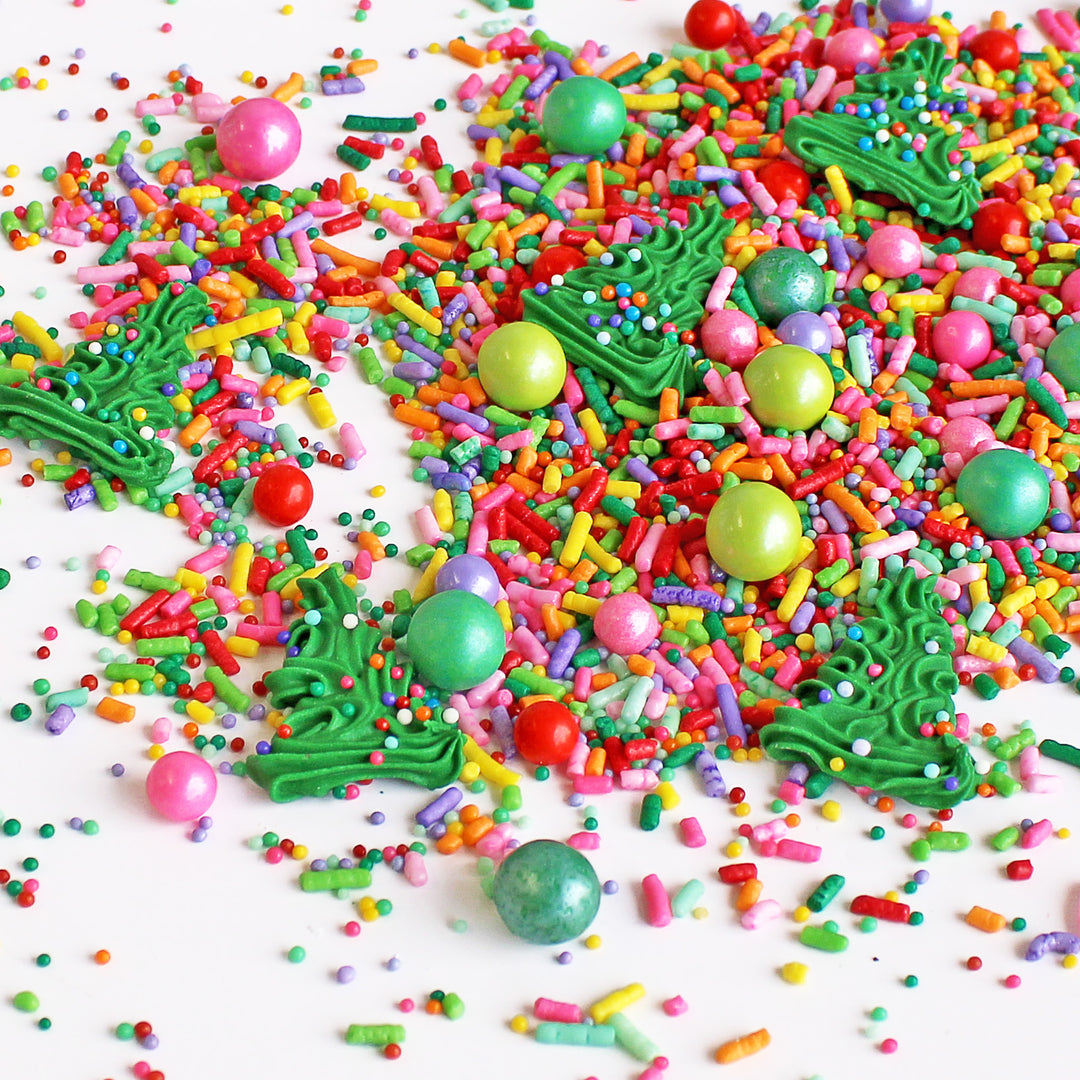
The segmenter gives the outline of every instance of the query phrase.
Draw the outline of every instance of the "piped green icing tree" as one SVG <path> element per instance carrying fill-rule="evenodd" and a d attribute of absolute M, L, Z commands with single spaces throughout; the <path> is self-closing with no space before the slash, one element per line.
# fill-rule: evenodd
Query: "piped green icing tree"
<path fill-rule="evenodd" d="M 41 365 L 18 385 L 0 383 L 0 431 L 10 437 L 56 439 L 93 467 L 132 486 L 154 487 L 169 475 L 175 455 L 154 433 L 173 427 L 176 413 L 162 389 L 176 383 L 178 369 L 193 359 L 184 338 L 211 315 L 206 296 L 199 289 L 187 288 L 175 293 L 168 287 L 152 302 L 140 306 L 116 336 L 76 344 L 68 361 L 58 366 Z"/>
<path fill-rule="evenodd" d="M 554 286 L 542 295 L 531 289 L 524 293 L 524 319 L 547 327 L 561 342 L 569 362 L 589 369 L 618 385 L 626 397 L 640 404 L 654 405 L 663 389 L 674 386 L 685 396 L 702 386 L 690 347 L 679 341 L 679 332 L 696 329 L 702 318 L 707 294 L 724 263 L 723 242 L 735 224 L 722 216 L 723 207 L 715 200 L 704 207 L 690 206 L 687 227 L 656 227 L 649 235 L 634 243 L 611 245 L 611 263 L 596 261 L 566 274 L 562 285 Z M 600 298 L 603 287 L 629 284 L 632 293 L 644 293 L 650 300 L 638 319 L 626 318 L 614 302 Z M 613 314 L 623 315 L 622 324 L 614 329 L 607 322 Z M 587 323 L 590 315 L 599 317 L 603 324 L 594 328 Z M 611 336 L 607 344 L 599 343 L 596 336 L 604 331 Z M 663 330 L 668 323 L 677 329 Z"/>
<path fill-rule="evenodd" d="M 456 781 L 464 763 L 464 732 L 444 719 L 439 706 L 428 721 L 400 722 L 396 706 L 383 704 L 383 694 L 408 698 L 413 669 L 408 661 L 380 650 L 381 633 L 358 616 L 356 596 L 340 577 L 339 568 L 331 566 L 319 576 L 298 581 L 307 613 L 292 624 L 288 655 L 282 665 L 264 678 L 273 707 L 286 711 L 290 737 L 273 736 L 270 753 L 248 757 L 247 772 L 276 801 L 283 802 L 305 795 L 325 795 L 336 787 L 365 779 L 398 778 L 432 789 Z M 369 662 L 376 654 L 384 660 L 379 667 Z"/>
<path fill-rule="evenodd" d="M 876 601 L 876 613 L 857 623 L 814 678 L 801 682 L 794 693 L 802 707 L 777 706 L 774 721 L 761 728 L 761 745 L 771 757 L 785 761 L 803 761 L 856 787 L 862 786 L 933 809 L 947 808 L 974 795 L 978 780 L 969 750 L 952 734 L 923 736 L 919 728 L 955 718 L 952 696 L 959 685 L 950 660 L 954 643 L 949 625 L 940 614 L 940 600 L 933 592 L 933 578 L 918 579 L 911 569 L 904 569 L 895 579 L 881 584 Z M 866 755 L 855 752 L 856 740 L 866 740 L 870 749 Z M 837 760 L 844 762 L 842 771 L 832 767 Z"/>
<path fill-rule="evenodd" d="M 893 56 L 887 71 L 855 75 L 855 92 L 840 96 L 837 107 L 843 111 L 796 115 L 790 120 L 783 135 L 786 148 L 816 170 L 837 164 L 849 183 L 869 192 L 886 192 L 910 204 L 919 215 L 949 227 L 958 226 L 972 215 L 980 203 L 979 184 L 973 172 L 966 174 L 948 157 L 958 151 L 962 128 L 975 120 L 970 112 L 955 111 L 957 106 L 966 109 L 966 97 L 944 87 L 954 65 L 941 42 L 919 37 Z M 896 135 L 889 129 L 898 122 L 906 126 L 906 134 Z M 948 104 L 955 110 L 948 116 L 939 116 L 941 106 Z M 913 149 L 913 140 L 925 138 L 922 150 Z M 874 111 L 876 101 L 884 102 L 884 110 Z M 946 122 L 956 130 L 946 134 Z"/>

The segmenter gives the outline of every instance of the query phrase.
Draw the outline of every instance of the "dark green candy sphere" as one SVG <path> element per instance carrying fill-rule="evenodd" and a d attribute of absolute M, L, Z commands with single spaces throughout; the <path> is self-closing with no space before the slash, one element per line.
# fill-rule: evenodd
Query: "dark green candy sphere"
<path fill-rule="evenodd" d="M 1062 385 L 1067 392 L 1080 392 L 1080 324 L 1074 323 L 1057 334 L 1046 350 L 1045 367 Z"/>
<path fill-rule="evenodd" d="M 524 844 L 512 851 L 496 871 L 493 898 L 498 913 L 509 930 L 518 937 L 535 944 L 558 944 L 582 934 L 592 922 L 599 908 L 601 889 L 597 876 L 589 860 L 572 847 L 552 840 L 536 840 Z"/>
<path fill-rule="evenodd" d="M 742 279 L 748 295 L 762 321 L 770 327 L 776 327 L 785 317 L 796 312 L 807 311 L 818 313 L 824 304 L 825 286 L 823 271 L 809 255 L 799 250 L 785 247 L 776 247 L 760 254 L 743 270 Z"/>
<path fill-rule="evenodd" d="M 1027 535 L 1041 524 L 1048 510 L 1050 497 L 1049 481 L 1042 467 L 1022 452 L 1005 448 L 997 448 L 978 454 L 965 465 L 956 482 L 956 497 L 972 521 L 988 538 L 1009 540 Z"/>

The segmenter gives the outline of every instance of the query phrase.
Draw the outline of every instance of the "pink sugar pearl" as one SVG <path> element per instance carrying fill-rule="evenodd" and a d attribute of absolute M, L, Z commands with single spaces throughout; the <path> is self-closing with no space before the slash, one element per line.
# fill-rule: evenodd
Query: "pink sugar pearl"
<path fill-rule="evenodd" d="M 986 320 L 975 312 L 960 310 L 952 310 L 943 316 L 933 328 L 932 339 L 936 358 L 941 362 L 954 363 L 966 369 L 977 366 L 985 361 L 992 347 L 992 335 Z"/>
<path fill-rule="evenodd" d="M 871 269 L 877 274 L 885 278 L 902 278 L 919 270 L 922 265 L 922 245 L 917 233 L 913 229 L 900 225 L 888 225 L 874 231 L 866 242 L 866 256 Z"/>
<path fill-rule="evenodd" d="M 651 605 L 640 594 L 627 592 L 610 596 L 601 603 L 594 620 L 594 632 L 601 643 L 613 652 L 624 656 L 633 654 L 647 648 L 660 632 L 660 625 Z"/>
<path fill-rule="evenodd" d="M 974 416 L 956 417 L 947 422 L 937 438 L 943 453 L 957 453 L 965 463 L 975 455 L 980 444 L 996 442 L 993 429 L 988 424 Z"/>
<path fill-rule="evenodd" d="M 212 766 L 197 754 L 187 751 L 178 751 L 164 755 L 151 766 L 146 782 L 147 796 L 154 809 L 164 817 L 180 822 L 195 820 L 205 814 L 212 804 L 217 792 L 216 774 Z"/>
<path fill-rule="evenodd" d="M 1080 269 L 1070 273 L 1064 280 L 1060 289 L 1059 298 L 1066 312 L 1073 312 L 1080 307 Z"/>
<path fill-rule="evenodd" d="M 838 73 L 845 77 L 851 74 L 858 63 L 865 63 L 873 67 L 881 60 L 881 50 L 876 37 L 870 30 L 858 27 L 852 27 L 841 31 L 827 40 L 824 52 L 825 62 L 837 69 Z"/>
<path fill-rule="evenodd" d="M 1000 288 L 1001 274 L 997 271 L 989 267 L 974 267 L 962 273 L 955 283 L 953 289 L 953 294 L 976 300 L 981 302 L 988 303 L 998 294 Z M 1080 279 L 1075 283 L 1080 288 Z"/>
<path fill-rule="evenodd" d="M 729 309 L 715 312 L 701 325 L 700 332 L 702 347 L 710 360 L 723 363 L 737 369 L 745 367 L 759 350 L 759 340 L 756 322 L 742 311 Z"/>
<path fill-rule="evenodd" d="M 217 152 L 228 171 L 238 178 L 263 181 L 277 177 L 292 165 L 300 151 L 301 141 L 300 125 L 291 108 L 273 97 L 247 99 L 228 111 L 219 124 L 216 137 Z"/>

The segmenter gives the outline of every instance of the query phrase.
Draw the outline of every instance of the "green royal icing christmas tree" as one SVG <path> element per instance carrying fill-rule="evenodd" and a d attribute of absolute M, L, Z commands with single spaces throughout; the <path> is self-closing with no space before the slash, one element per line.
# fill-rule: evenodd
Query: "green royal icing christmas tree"
<path fill-rule="evenodd" d="M 524 319 L 547 327 L 560 341 L 570 363 L 586 368 L 620 386 L 624 396 L 639 404 L 654 405 L 664 388 L 675 387 L 684 397 L 702 386 L 689 345 L 679 342 L 679 332 L 697 329 L 703 315 L 705 298 L 724 262 L 723 242 L 735 224 L 722 216 L 723 208 L 716 200 L 703 209 L 691 204 L 687 228 L 657 227 L 646 237 L 632 244 L 612 244 L 610 265 L 598 261 L 566 273 L 563 285 L 554 286 L 542 295 L 531 289 L 524 293 Z M 622 284 L 649 297 L 639 319 L 628 318 L 615 302 L 601 299 L 601 289 Z M 608 324 L 610 316 L 620 314 L 623 323 L 615 329 Z M 603 325 L 592 328 L 587 321 L 590 315 L 600 317 Z M 611 336 L 607 344 L 599 343 L 596 336 L 604 331 Z M 677 329 L 663 330 L 668 323 Z"/>
<path fill-rule="evenodd" d="M 172 469 L 173 453 L 154 433 L 174 426 L 176 414 L 168 398 L 176 392 L 177 369 L 193 360 L 184 337 L 211 315 L 205 293 L 190 287 L 175 294 L 167 288 L 153 301 L 137 308 L 135 315 L 116 336 L 76 344 L 68 362 L 57 366 L 39 365 L 33 375 L 15 385 L 0 383 L 0 433 L 26 440 L 41 438 L 58 440 L 91 466 L 134 487 L 154 487 L 166 479 Z M 168 397 L 162 390 L 170 385 L 176 387 Z"/>
<path fill-rule="evenodd" d="M 974 122 L 966 107 L 966 95 L 944 88 L 955 62 L 947 56 L 942 42 L 919 38 L 894 55 L 888 71 L 854 76 L 855 92 L 839 97 L 839 107 L 856 106 L 856 112 L 822 112 L 794 116 L 784 131 L 785 147 L 815 170 L 837 164 L 848 182 L 868 192 L 886 192 L 911 205 L 919 215 L 950 228 L 968 220 L 980 204 L 980 187 L 973 171 L 964 172 L 964 163 L 955 160 L 963 127 Z M 947 117 L 940 112 L 945 104 L 954 109 Z M 891 129 L 899 123 L 907 130 L 897 134 Z M 945 132 L 945 122 L 956 128 L 950 135 Z"/>
<path fill-rule="evenodd" d="M 794 692 L 802 707 L 777 706 L 774 721 L 761 728 L 761 746 L 774 758 L 785 761 L 803 761 L 856 787 L 863 786 L 934 810 L 949 807 L 973 796 L 979 780 L 969 750 L 953 734 L 923 736 L 919 728 L 955 718 L 952 696 L 959 684 L 950 662 L 954 641 L 929 577 L 921 580 L 908 568 L 880 586 L 874 614 L 857 623 L 814 678 L 801 682 Z M 866 740 L 870 750 L 865 756 L 852 750 L 857 740 Z M 844 762 L 842 771 L 832 767 L 836 760 Z"/>
<path fill-rule="evenodd" d="M 293 624 L 289 648 L 299 650 L 264 679 L 274 708 L 288 710 L 289 737 L 273 736 L 270 753 L 247 758 L 247 772 L 277 802 L 289 801 L 303 795 L 324 795 L 337 787 L 367 779 L 398 778 L 430 788 L 445 786 L 458 778 L 464 763 L 464 733 L 442 718 L 441 707 L 435 707 L 430 720 L 404 723 L 397 718 L 397 706 L 383 704 L 383 693 L 408 699 L 413 670 L 409 662 L 378 650 L 382 635 L 358 616 L 356 596 L 339 575 L 340 568 L 331 566 L 319 576 L 298 581 L 307 613 Z M 385 660 L 381 667 L 372 666 L 369 659 L 376 654 Z"/>

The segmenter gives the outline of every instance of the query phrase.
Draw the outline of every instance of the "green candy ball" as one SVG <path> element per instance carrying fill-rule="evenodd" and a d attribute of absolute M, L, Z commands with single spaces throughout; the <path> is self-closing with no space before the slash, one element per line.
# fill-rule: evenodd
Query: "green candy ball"
<path fill-rule="evenodd" d="M 530 411 L 550 404 L 562 388 L 566 374 L 566 358 L 558 338 L 543 326 L 527 322 L 506 323 L 487 336 L 482 343 L 478 354 L 477 373 L 485 392 L 496 404 L 513 411 Z"/>
<path fill-rule="evenodd" d="M 1045 368 L 1058 380 L 1067 392 L 1080 392 L 1080 323 L 1074 323 L 1057 334 L 1047 349 L 1045 356 Z"/>
<path fill-rule="evenodd" d="M 512 851 L 496 872 L 493 889 L 493 898 L 498 914 L 511 932 L 524 940 L 538 944 L 558 944 L 582 934 L 592 922 L 599 908 L 601 889 L 597 876 L 589 860 L 572 847 L 552 840 L 536 840 L 524 844 Z"/>
<path fill-rule="evenodd" d="M 755 419 L 765 427 L 784 428 L 790 431 L 811 429 L 823 418 L 833 402 L 835 384 L 829 367 L 818 355 L 800 346 L 784 344 L 764 349 L 753 358 L 742 373 L 743 382 L 750 397 L 749 408 Z"/>
<path fill-rule="evenodd" d="M 576 76 L 561 82 L 547 97 L 543 105 L 542 126 L 545 137 L 556 151 L 578 155 L 599 155 L 609 149 L 621 136 L 627 120 L 627 110 L 622 94 L 609 82 L 594 76 Z"/>
<path fill-rule="evenodd" d="M 823 272 L 814 260 L 803 251 L 785 247 L 776 247 L 761 253 L 743 270 L 742 279 L 748 295 L 762 321 L 770 327 L 775 327 L 788 315 L 801 311 L 820 312 L 825 300 L 825 284 Z"/>
<path fill-rule="evenodd" d="M 710 511 L 706 526 L 707 545 L 712 558 L 725 573 L 745 581 L 762 581 L 781 573 L 794 562 L 798 554 L 802 531 L 801 519 L 794 502 L 780 489 L 761 482 L 744 482 L 723 492 Z"/>
<path fill-rule="evenodd" d="M 1028 534 L 1041 524 L 1048 510 L 1050 497 L 1049 481 L 1042 467 L 1022 452 L 1006 448 L 996 448 L 977 455 L 964 466 L 956 482 L 956 497 L 972 521 L 991 539 L 1015 539 Z"/>
<path fill-rule="evenodd" d="M 460 590 L 449 590 L 432 595 L 418 607 L 409 625 L 406 644 L 418 672 L 425 681 L 451 691 L 472 688 L 490 677 L 498 668 L 505 654 L 505 634 L 501 619 L 489 603 L 476 594 Z"/>

